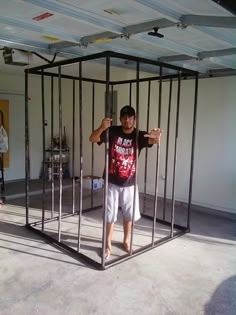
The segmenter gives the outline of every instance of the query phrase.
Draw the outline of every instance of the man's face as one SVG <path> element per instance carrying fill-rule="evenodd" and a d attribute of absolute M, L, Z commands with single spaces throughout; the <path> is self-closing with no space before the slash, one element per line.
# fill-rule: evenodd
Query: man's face
<path fill-rule="evenodd" d="M 135 122 L 135 116 L 123 115 L 125 116 L 120 117 L 120 121 L 123 129 L 128 131 L 129 130 L 133 129 Z"/>

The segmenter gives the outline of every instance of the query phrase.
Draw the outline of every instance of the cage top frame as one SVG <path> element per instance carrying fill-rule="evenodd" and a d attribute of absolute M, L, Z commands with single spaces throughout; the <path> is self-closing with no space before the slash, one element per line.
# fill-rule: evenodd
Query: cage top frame
<path fill-rule="evenodd" d="M 165 68 L 176 71 L 181 72 L 181 76 L 185 78 L 191 77 L 195 77 L 199 73 L 193 70 L 162 62 L 144 58 L 111 51 L 106 51 L 98 53 L 60 61 L 31 68 L 25 69 L 25 73 L 32 74 L 50 76 L 54 77 L 58 77 L 58 73 L 44 72 L 44 70 L 51 69 L 57 67 L 63 66 L 86 61 L 97 60 L 108 57 L 113 58 L 122 59 L 130 61 L 142 63 L 155 66 L 162 68 Z M 144 78 L 140 78 L 139 81 L 144 81 L 165 79 L 169 80 L 169 79 L 178 77 L 178 72 L 177 74 L 167 75 L 160 75 L 155 77 L 153 76 Z M 112 85 L 136 82 L 136 78 L 132 80 L 118 81 L 110 81 L 109 83 Z M 83 78 L 84 81 L 97 82 L 97 83 L 106 84 L 106 80 L 101 80 L 90 78 Z M 73 76 L 61 74 L 61 77 L 67 79 L 73 79 L 78 80 L 81 78 Z"/>

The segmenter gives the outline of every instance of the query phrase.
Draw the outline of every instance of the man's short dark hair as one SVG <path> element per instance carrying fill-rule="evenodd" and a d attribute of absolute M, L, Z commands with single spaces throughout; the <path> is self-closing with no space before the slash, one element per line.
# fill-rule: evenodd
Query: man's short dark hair
<path fill-rule="evenodd" d="M 130 116 L 128 117 L 135 116 L 135 112 L 134 108 L 128 105 L 124 106 L 120 111 L 120 117 L 122 117 L 126 115 Z"/>

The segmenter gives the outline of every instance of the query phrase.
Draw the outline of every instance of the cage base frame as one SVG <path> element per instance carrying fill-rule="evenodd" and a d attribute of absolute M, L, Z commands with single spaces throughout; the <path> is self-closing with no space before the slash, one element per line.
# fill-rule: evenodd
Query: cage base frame
<path fill-rule="evenodd" d="M 169 236 L 164 237 L 159 240 L 155 241 L 154 244 L 150 243 L 132 252 L 132 254 L 125 254 L 117 258 L 106 261 L 104 268 L 101 263 L 99 263 L 93 259 L 77 251 L 71 247 L 63 243 L 52 237 L 43 231 L 36 228 L 38 225 L 42 225 L 42 220 L 25 225 L 26 229 L 27 229 L 38 235 L 46 240 L 53 246 L 54 246 L 63 252 L 69 255 L 78 261 L 82 262 L 81 261 L 98 270 L 105 270 L 113 266 L 130 259 L 164 244 L 176 238 L 184 235 L 190 232 L 189 228 L 174 224 L 174 228 L 178 229 L 179 231 L 173 233 L 173 237 Z M 61 215 L 61 219 L 66 218 L 73 216 L 79 215 L 79 210 L 74 213 Z M 156 222 L 160 223 L 167 226 L 171 226 L 170 222 L 156 218 Z M 44 220 L 44 224 L 58 220 L 60 216 L 58 216 Z M 97 206 L 92 208 L 84 209 L 82 213 L 90 212 L 102 207 L 103 206 Z M 141 217 L 146 219 L 153 220 L 153 217 L 141 213 Z"/>

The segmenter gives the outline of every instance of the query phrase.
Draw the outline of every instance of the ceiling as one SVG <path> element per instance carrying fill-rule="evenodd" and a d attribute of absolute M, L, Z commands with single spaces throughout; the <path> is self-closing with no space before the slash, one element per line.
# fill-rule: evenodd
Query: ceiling
<path fill-rule="evenodd" d="M 201 76 L 215 76 L 236 75 L 236 1 L 190 0 L 94 0 L 9 0 L 0 2 L 0 49 L 7 47 L 38 53 L 40 55 L 33 55 L 33 60 L 29 66 L 47 63 L 39 57 L 44 55 L 50 62 L 56 52 L 56 60 L 73 58 L 107 50 L 162 61 L 201 72 Z M 0 53 L 0 71 L 23 71 L 23 67 L 18 67 L 4 64 L 4 59 Z M 128 66 L 121 60 L 116 64 L 121 67 Z M 149 31 L 157 36 L 148 35 Z"/>

